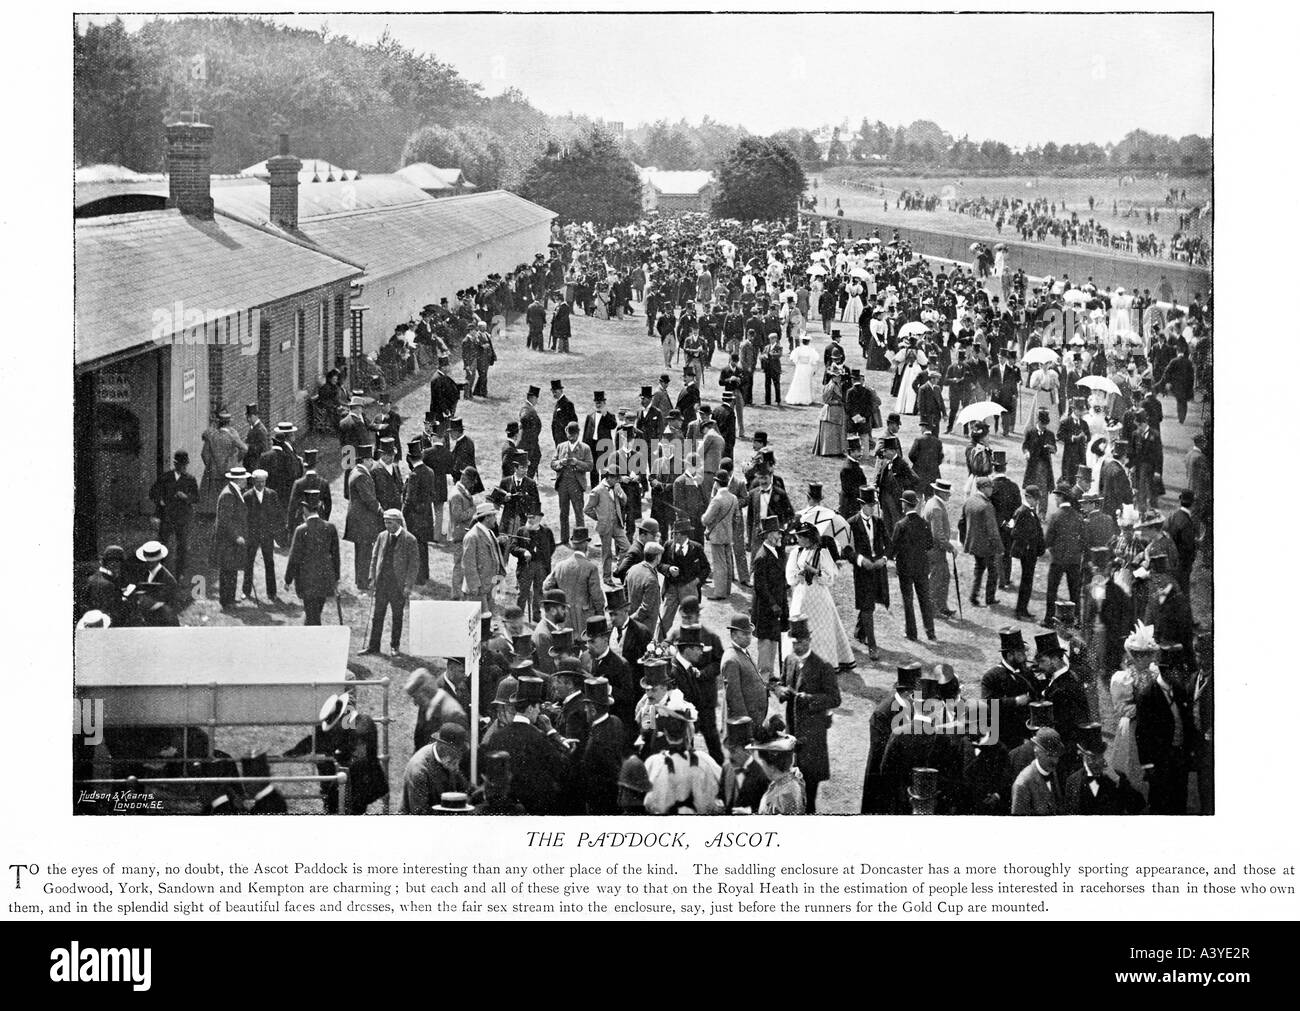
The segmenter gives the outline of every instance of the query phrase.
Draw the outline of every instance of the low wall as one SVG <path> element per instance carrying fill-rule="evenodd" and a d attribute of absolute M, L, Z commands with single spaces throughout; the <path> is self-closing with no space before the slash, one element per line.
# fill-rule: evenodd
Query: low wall
<path fill-rule="evenodd" d="M 1072 282 L 1083 283 L 1090 277 L 1099 288 L 1124 286 L 1129 291 L 1148 289 L 1158 298 L 1162 275 L 1169 279 L 1177 303 L 1186 305 L 1197 292 L 1204 299 L 1212 283 L 1211 270 L 1170 260 L 1144 259 L 1110 255 L 1077 247 L 1061 247 L 1043 243 L 1025 243 L 1008 238 L 993 240 L 1006 242 L 1008 269 L 1022 269 L 1030 276 L 1061 276 L 1068 273 Z M 801 211 L 802 219 L 836 221 L 846 236 L 862 238 L 876 228 L 887 242 L 895 230 L 918 253 L 972 263 L 970 246 L 976 240 L 970 237 L 865 220 L 861 217 L 841 217 Z"/>

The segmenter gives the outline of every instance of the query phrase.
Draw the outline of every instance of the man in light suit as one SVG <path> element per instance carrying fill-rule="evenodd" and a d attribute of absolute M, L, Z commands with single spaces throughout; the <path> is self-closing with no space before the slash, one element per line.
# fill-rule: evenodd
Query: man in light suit
<path fill-rule="evenodd" d="M 563 591 L 568 607 L 568 616 L 571 627 L 584 628 L 588 618 L 604 611 L 604 599 L 599 566 L 587 557 L 585 552 L 589 542 L 589 535 L 586 527 L 578 526 L 571 531 L 572 555 L 555 565 L 543 584 L 544 591 L 558 589 Z"/>
<path fill-rule="evenodd" d="M 768 705 L 768 691 L 766 678 L 760 674 L 756 663 L 749 652 L 753 631 L 753 624 L 748 614 L 734 613 L 729 623 L 730 644 L 723 652 L 721 662 L 721 675 L 724 681 L 726 701 L 726 723 L 741 717 L 749 717 L 757 727 L 766 720 Z"/>
<path fill-rule="evenodd" d="M 720 600 L 730 598 L 733 575 L 732 567 L 733 519 L 739 507 L 736 497 L 729 490 L 731 475 L 725 471 L 719 471 L 715 477 L 716 490 L 701 519 L 710 553 L 714 592 L 709 595 L 710 599 Z"/>
<path fill-rule="evenodd" d="M 221 607 L 227 609 L 234 606 L 236 582 L 239 571 L 246 564 L 247 524 L 247 509 L 243 496 L 249 473 L 241 466 L 234 466 L 225 475 L 227 482 L 216 498 L 214 531 L 210 548 L 210 560 L 219 570 L 219 596 Z"/>
<path fill-rule="evenodd" d="M 479 600 L 482 616 L 495 615 L 497 609 L 494 590 L 505 575 L 505 553 L 497 533 L 497 510 L 493 501 L 486 501 L 476 506 L 474 522 L 463 540 L 463 580 L 464 600 Z"/>
<path fill-rule="evenodd" d="M 1012 787 L 1011 814 L 1037 816 L 1054 815 L 1058 813 L 1061 802 L 1061 787 L 1056 773 L 1057 765 L 1064 751 L 1064 745 L 1057 731 L 1049 727 L 1037 729 L 1033 738 L 1034 758 L 1017 776 Z"/>
<path fill-rule="evenodd" d="M 642 546 L 640 560 L 628 569 L 624 584 L 630 617 L 652 629 L 657 626 L 662 604 L 659 568 L 663 547 L 656 541 L 647 541 Z"/>
<path fill-rule="evenodd" d="M 721 461 L 727 454 L 726 441 L 719 432 L 716 421 L 711 417 L 701 417 L 701 433 L 697 451 L 704 480 L 702 484 L 707 494 L 715 477 L 721 468 Z"/>
<path fill-rule="evenodd" d="M 566 440 L 557 445 L 550 467 L 556 474 L 556 489 L 559 499 L 560 538 L 562 543 L 568 544 L 570 536 L 570 514 L 576 527 L 581 525 L 588 478 L 587 474 L 593 470 L 594 465 L 590 449 L 579 440 L 579 425 L 574 421 L 567 424 Z"/>
<path fill-rule="evenodd" d="M 477 478 L 477 470 L 467 466 L 453 487 L 448 499 L 448 508 L 450 528 L 450 539 L 453 550 L 453 565 L 451 579 L 452 600 L 462 599 L 462 588 L 464 581 L 463 563 L 464 553 L 464 539 L 475 519 L 475 503 L 469 489 Z"/>
<path fill-rule="evenodd" d="M 283 527 L 284 517 L 276 491 L 268 486 L 268 472 L 262 469 L 252 471 L 252 486 L 244 493 L 248 530 L 246 549 L 246 561 L 243 579 L 243 593 L 248 596 L 254 593 L 254 567 L 259 551 L 263 561 L 266 589 L 269 600 L 277 600 L 274 545 L 275 537 Z"/>
<path fill-rule="evenodd" d="M 922 509 L 921 516 L 930 527 L 934 545 L 929 551 L 930 571 L 930 587 L 934 612 L 945 617 L 950 617 L 955 613 L 948 605 L 951 558 L 955 557 L 956 551 L 951 539 L 951 529 L 947 506 L 951 491 L 950 481 L 936 478 L 932 483 L 932 494 Z"/>
<path fill-rule="evenodd" d="M 381 653 L 380 643 L 387 610 L 392 609 L 391 652 L 395 655 L 400 652 L 400 641 L 407 599 L 414 586 L 418 572 L 418 548 L 415 538 L 406 530 L 400 509 L 392 508 L 383 513 L 384 530 L 376 538 L 371 564 L 370 581 L 374 595 L 374 611 L 367 648 L 361 651 L 362 655 Z"/>
<path fill-rule="evenodd" d="M 602 480 L 593 487 L 584 509 L 584 515 L 593 522 L 601 544 L 601 570 L 605 580 L 610 577 L 616 554 L 627 551 L 630 546 L 625 530 L 625 513 L 627 506 L 627 497 L 619 483 L 620 473 L 616 466 L 609 466 L 602 472 Z"/>

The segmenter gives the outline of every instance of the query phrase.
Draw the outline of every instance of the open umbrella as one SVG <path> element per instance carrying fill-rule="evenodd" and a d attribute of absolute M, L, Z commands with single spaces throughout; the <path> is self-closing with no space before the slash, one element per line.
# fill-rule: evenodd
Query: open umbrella
<path fill-rule="evenodd" d="M 791 245 L 790 239 L 783 238 L 777 242 L 777 245 L 783 247 L 787 247 Z"/>
<path fill-rule="evenodd" d="M 1071 289 L 1063 294 L 1063 300 L 1068 303 L 1077 304 L 1083 304 L 1087 302 L 1088 298 L 1087 294 L 1080 289 Z"/>
<path fill-rule="evenodd" d="M 765 232 L 767 229 L 761 224 L 756 224 L 752 226 L 751 231 L 756 233 Z"/>
<path fill-rule="evenodd" d="M 956 418 L 956 424 L 962 425 L 979 421 L 984 421 L 996 415 L 1004 413 L 1007 409 L 1003 406 L 992 401 L 982 401 L 967 406 L 961 409 Z"/>
<path fill-rule="evenodd" d="M 1076 385 L 1112 395 L 1119 395 L 1120 391 L 1116 384 L 1108 378 L 1103 376 L 1090 375 L 1082 378 L 1077 381 Z"/>
<path fill-rule="evenodd" d="M 873 237 L 867 240 L 870 244 L 877 245 L 881 245 L 881 239 L 878 237 Z"/>
<path fill-rule="evenodd" d="M 1000 242 L 994 246 L 995 251 L 1006 251 L 1007 247 L 1006 243 Z"/>
<path fill-rule="evenodd" d="M 1022 359 L 1025 364 L 1055 363 L 1059 361 L 1059 355 L 1052 349 L 1040 346 L 1029 350 Z"/>
<path fill-rule="evenodd" d="M 618 243 L 617 237 L 610 236 L 604 239 L 604 245 L 614 245 Z"/>
<path fill-rule="evenodd" d="M 859 279 L 864 279 L 868 277 L 868 273 L 863 267 L 855 267 L 850 271 L 851 277 Z"/>
<path fill-rule="evenodd" d="M 812 523 L 823 537 L 831 537 L 841 552 L 848 548 L 851 538 L 848 522 L 836 512 L 825 506 L 810 506 L 798 514 L 799 522 Z"/>
<path fill-rule="evenodd" d="M 809 267 L 807 273 L 812 276 L 824 276 L 828 273 L 826 267 L 819 263 L 815 263 Z"/>
<path fill-rule="evenodd" d="M 1084 346 L 1086 343 L 1083 337 L 1076 334 L 1075 336 L 1070 339 L 1069 344 L 1072 346 Z"/>
<path fill-rule="evenodd" d="M 879 252 L 872 250 L 867 252 L 865 258 L 869 261 L 878 261 L 880 258 Z"/>
<path fill-rule="evenodd" d="M 921 336 L 928 333 L 929 329 L 925 324 L 918 321 L 913 321 L 904 325 L 899 332 L 899 337 L 906 337 Z"/>
<path fill-rule="evenodd" d="M 662 236 L 658 233 L 654 233 L 649 236 L 651 242 L 656 242 L 661 240 Z"/>
<path fill-rule="evenodd" d="M 794 234 L 789 232 L 782 233 L 782 238 L 789 240 L 795 238 Z"/>

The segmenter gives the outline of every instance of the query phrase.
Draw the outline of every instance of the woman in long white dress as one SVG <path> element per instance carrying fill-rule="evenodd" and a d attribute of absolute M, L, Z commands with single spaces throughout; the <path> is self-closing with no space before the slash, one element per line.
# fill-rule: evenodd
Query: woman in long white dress
<path fill-rule="evenodd" d="M 1146 797 L 1147 791 L 1144 771 L 1139 757 L 1136 736 L 1136 695 L 1153 678 L 1150 669 L 1159 656 L 1159 649 L 1151 627 L 1138 622 L 1136 630 L 1125 640 L 1126 667 L 1115 673 L 1110 680 L 1110 690 L 1115 726 L 1115 735 L 1110 754 L 1110 765 L 1116 771 L 1124 774 L 1132 785 Z"/>
<path fill-rule="evenodd" d="M 817 355 L 810 345 L 810 338 L 805 336 L 798 347 L 793 350 L 789 357 L 794 366 L 793 376 L 786 394 L 786 403 L 792 405 L 811 405 L 813 401 L 813 379 L 814 367 L 817 362 Z"/>
<path fill-rule="evenodd" d="M 842 322 L 857 322 L 862 313 L 863 308 L 862 295 L 864 286 L 856 279 L 852 279 L 845 288 L 848 298 L 840 318 Z"/>
<path fill-rule="evenodd" d="M 895 380 L 897 384 L 894 411 L 900 415 L 916 413 L 916 402 L 917 398 L 914 382 L 929 363 L 924 351 L 904 345 L 890 357 L 895 369 Z"/>
<path fill-rule="evenodd" d="M 851 666 L 855 663 L 851 640 L 841 620 L 833 599 L 832 590 L 837 574 L 830 552 L 822 548 L 817 529 L 809 524 L 799 529 L 799 548 L 789 553 L 786 566 L 786 582 L 792 588 L 790 614 L 804 614 L 809 622 L 813 652 L 835 667 Z"/>

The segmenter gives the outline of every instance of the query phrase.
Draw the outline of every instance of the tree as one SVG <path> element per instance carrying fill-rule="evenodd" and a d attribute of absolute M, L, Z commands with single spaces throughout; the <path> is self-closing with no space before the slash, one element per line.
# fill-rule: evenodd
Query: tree
<path fill-rule="evenodd" d="M 734 146 L 718 167 L 718 194 L 712 205 L 713 213 L 720 217 L 770 220 L 794 215 L 806 185 L 806 178 L 795 152 L 787 142 L 781 139 L 748 137 Z"/>
<path fill-rule="evenodd" d="M 833 131 L 826 158 L 827 165 L 834 166 L 842 164 L 847 160 L 848 154 L 846 146 L 840 135 L 840 130 L 837 126 Z"/>
<path fill-rule="evenodd" d="M 420 128 L 408 138 L 402 154 L 402 165 L 426 162 L 438 167 L 459 167 L 468 180 L 481 189 L 494 189 L 500 187 L 507 163 L 506 148 L 493 133 L 482 127 L 471 125 L 451 130 L 441 126 L 431 125 Z"/>
<path fill-rule="evenodd" d="M 88 25 L 84 36 L 74 27 L 74 153 L 80 164 L 111 163 L 148 171 L 162 168 L 164 106 L 162 89 L 150 74 L 145 56 L 126 30 L 120 18 L 105 25 Z"/>
<path fill-rule="evenodd" d="M 798 160 L 808 167 L 818 167 L 821 162 L 821 148 L 810 131 L 802 131 L 800 135 L 798 154 Z"/>
<path fill-rule="evenodd" d="M 600 227 L 624 224 L 640 216 L 642 207 L 640 178 L 634 165 L 623 153 L 616 141 L 605 131 L 594 128 L 565 146 L 551 144 L 525 173 L 519 191 L 521 195 L 555 212 L 564 221 L 591 221 Z"/>
<path fill-rule="evenodd" d="M 695 146 L 685 123 L 669 125 L 666 121 L 660 120 L 651 126 L 641 146 L 648 165 L 667 170 L 684 170 L 698 167 L 698 158 Z"/>

